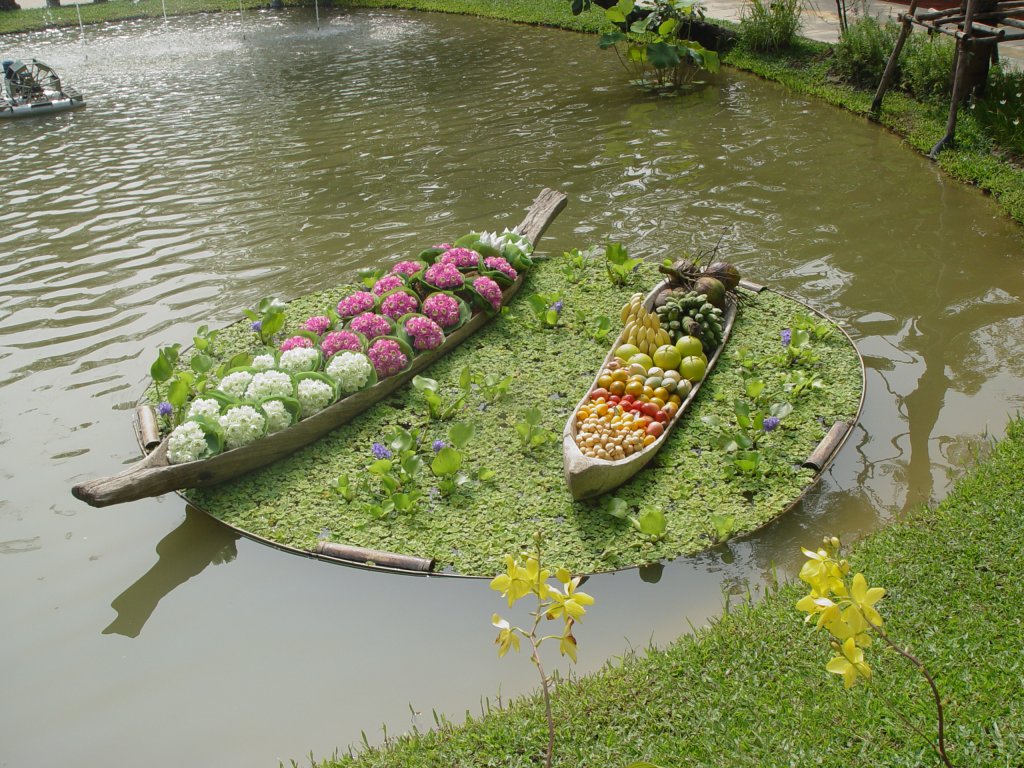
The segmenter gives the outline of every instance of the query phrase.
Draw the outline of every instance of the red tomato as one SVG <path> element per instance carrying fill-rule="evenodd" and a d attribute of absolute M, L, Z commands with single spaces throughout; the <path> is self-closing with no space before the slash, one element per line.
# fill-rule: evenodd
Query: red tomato
<path fill-rule="evenodd" d="M 605 388 L 601 387 L 593 390 L 590 394 L 590 399 L 595 400 L 599 398 L 603 398 L 607 399 L 609 396 L 609 391 Z"/>
<path fill-rule="evenodd" d="M 620 400 L 619 396 L 613 395 L 612 395 L 608 398 L 608 402 L 611 404 L 619 404 Z"/>
<path fill-rule="evenodd" d="M 665 411 L 659 409 L 659 410 L 655 416 L 656 423 L 663 424 L 668 421 L 668 416 Z"/>
<path fill-rule="evenodd" d="M 650 417 L 645 415 L 637 419 L 638 422 L 644 424 L 645 428 L 655 421 Z"/>
<path fill-rule="evenodd" d="M 654 403 L 646 402 L 641 407 L 642 412 L 647 416 L 651 417 L 652 419 L 656 417 L 660 410 L 658 406 Z"/>
<path fill-rule="evenodd" d="M 635 397 L 632 395 L 627 394 L 622 397 L 622 401 L 631 403 L 635 402 Z"/>
<path fill-rule="evenodd" d="M 646 434 L 651 435 L 657 438 L 661 436 L 664 432 L 664 428 L 662 424 L 656 421 L 648 425 L 646 429 Z"/>

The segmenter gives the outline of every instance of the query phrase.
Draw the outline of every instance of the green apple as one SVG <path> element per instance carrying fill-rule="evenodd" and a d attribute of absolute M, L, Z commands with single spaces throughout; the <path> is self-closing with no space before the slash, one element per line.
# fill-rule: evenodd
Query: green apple
<path fill-rule="evenodd" d="M 689 356 L 701 355 L 703 352 L 703 347 L 702 342 L 698 338 L 691 336 L 682 336 L 675 343 L 675 347 L 682 359 Z"/>

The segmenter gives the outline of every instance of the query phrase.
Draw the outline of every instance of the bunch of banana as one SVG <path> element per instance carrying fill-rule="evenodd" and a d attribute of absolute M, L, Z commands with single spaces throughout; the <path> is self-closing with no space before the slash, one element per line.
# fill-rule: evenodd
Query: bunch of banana
<path fill-rule="evenodd" d="M 621 343 L 627 343 L 635 345 L 642 353 L 650 355 L 660 346 L 671 343 L 671 339 L 669 333 L 661 327 L 657 315 L 647 310 L 643 305 L 644 298 L 642 293 L 633 294 L 631 300 L 622 308 L 621 317 L 624 327 L 621 338 Z"/>
<path fill-rule="evenodd" d="M 660 322 L 668 331 L 674 341 L 682 336 L 689 335 L 701 339 L 705 350 L 709 354 L 721 344 L 723 329 L 722 311 L 709 303 L 706 295 L 691 291 L 681 295 L 671 295 L 664 304 L 656 310 Z"/>

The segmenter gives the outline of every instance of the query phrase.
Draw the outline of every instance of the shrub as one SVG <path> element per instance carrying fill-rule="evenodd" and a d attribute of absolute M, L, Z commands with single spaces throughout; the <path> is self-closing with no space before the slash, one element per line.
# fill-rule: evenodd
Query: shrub
<path fill-rule="evenodd" d="M 948 101 L 952 90 L 952 70 L 955 47 L 953 41 L 941 36 L 915 33 L 908 38 L 902 54 L 900 64 L 901 76 L 900 85 L 917 99 L 923 101 Z"/>
<path fill-rule="evenodd" d="M 1020 160 L 1024 160 L 1024 73 L 1004 70 L 998 65 L 991 69 L 986 89 L 985 95 L 972 104 L 971 113 L 999 147 L 1010 152 Z"/>
<path fill-rule="evenodd" d="M 834 50 L 835 58 L 833 65 L 833 72 L 845 81 L 860 87 L 874 87 L 879 83 L 892 50 L 900 27 L 894 23 L 881 24 L 873 16 L 865 15 L 860 17 L 843 32 Z"/>
<path fill-rule="evenodd" d="M 753 0 L 750 4 L 744 6 L 741 16 L 739 36 L 742 44 L 755 51 L 770 52 L 779 51 L 791 47 L 801 26 L 802 0 Z"/>

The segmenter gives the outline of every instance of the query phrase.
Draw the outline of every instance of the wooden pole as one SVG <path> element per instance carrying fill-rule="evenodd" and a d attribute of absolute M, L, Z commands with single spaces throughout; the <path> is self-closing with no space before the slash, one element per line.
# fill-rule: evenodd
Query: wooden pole
<path fill-rule="evenodd" d="M 433 558 L 423 558 L 324 541 L 320 541 L 316 546 L 315 552 L 328 558 L 366 565 L 427 573 L 432 572 L 435 562 Z"/>
<path fill-rule="evenodd" d="M 929 157 L 934 160 L 943 148 L 953 143 L 955 136 L 956 120 L 966 78 L 967 60 L 970 53 L 969 46 L 973 49 L 973 39 L 972 34 L 973 20 L 979 0 L 966 0 L 966 10 L 963 34 L 963 38 L 957 40 L 957 57 L 949 115 L 945 135 L 933 147 L 929 153 Z"/>
<path fill-rule="evenodd" d="M 879 114 L 884 96 L 894 78 L 902 48 L 912 30 L 914 15 L 918 5 L 918 0 L 912 0 L 907 13 L 902 15 L 902 27 L 885 69 L 868 114 L 877 119 Z"/>

